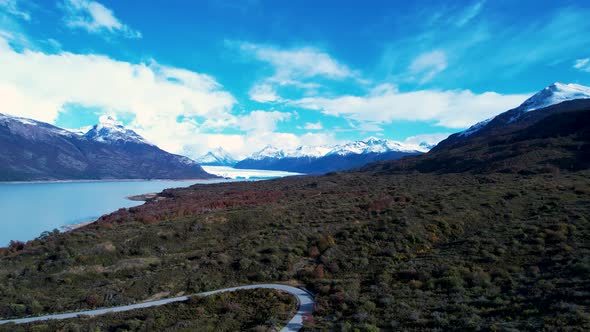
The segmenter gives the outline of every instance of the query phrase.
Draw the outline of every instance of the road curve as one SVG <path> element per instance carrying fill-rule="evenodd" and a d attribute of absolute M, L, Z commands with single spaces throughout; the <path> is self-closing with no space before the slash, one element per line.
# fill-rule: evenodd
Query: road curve
<path fill-rule="evenodd" d="M 255 284 L 221 289 L 212 291 L 195 294 L 197 296 L 208 296 L 220 293 L 249 289 L 272 289 L 285 292 L 295 296 L 298 301 L 298 309 L 294 316 L 280 332 L 292 332 L 299 331 L 303 326 L 303 317 L 307 314 L 311 314 L 313 310 L 315 303 L 314 297 L 308 291 L 298 288 L 286 285 L 276 284 Z M 184 301 L 188 300 L 190 296 L 177 297 L 128 305 L 101 309 L 50 315 L 4 320 L 0 320 L 0 325 L 10 323 L 18 324 L 50 320 L 59 320 L 78 317 L 79 316 L 94 316 L 117 312 L 121 312 L 144 308 L 159 306 L 171 303 Z"/>

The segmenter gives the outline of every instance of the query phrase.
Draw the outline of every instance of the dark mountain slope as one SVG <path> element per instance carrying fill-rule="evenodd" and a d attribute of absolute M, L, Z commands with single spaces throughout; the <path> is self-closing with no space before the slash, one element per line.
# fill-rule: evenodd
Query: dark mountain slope
<path fill-rule="evenodd" d="M 446 141 L 441 142 L 437 147 L 427 154 L 413 158 L 407 158 L 399 161 L 370 164 L 360 169 L 361 171 L 394 172 L 417 171 L 421 172 L 452 173 L 470 172 L 475 173 L 487 173 L 496 172 L 525 174 L 555 172 L 560 170 L 573 171 L 590 167 L 590 100 L 577 100 L 566 102 L 522 115 L 518 120 L 508 125 L 493 126 L 493 120 L 487 128 L 470 137 L 458 140 L 453 136 Z"/>

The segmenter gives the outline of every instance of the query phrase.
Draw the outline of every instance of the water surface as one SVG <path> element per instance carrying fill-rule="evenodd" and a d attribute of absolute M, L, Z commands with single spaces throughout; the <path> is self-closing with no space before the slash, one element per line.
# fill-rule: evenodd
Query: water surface
<path fill-rule="evenodd" d="M 192 181 L 124 181 L 102 182 L 72 182 L 50 183 L 0 183 L 0 247 L 7 245 L 10 240 L 17 240 L 24 241 L 36 238 L 44 231 L 49 231 L 67 225 L 94 220 L 102 215 L 124 207 L 130 207 L 143 204 L 143 202 L 127 200 L 128 196 L 161 191 L 167 188 L 186 187 L 196 183 L 211 183 L 213 180 Z"/>
<path fill-rule="evenodd" d="M 100 216 L 114 211 L 120 208 L 126 208 L 143 204 L 143 202 L 127 200 L 129 196 L 156 192 L 160 192 L 166 188 L 185 187 L 198 183 L 210 183 L 241 180 L 255 180 L 268 179 L 299 174 L 294 173 L 275 171 L 236 169 L 229 167 L 213 167 L 204 167 L 210 173 L 231 179 L 176 181 L 115 181 L 81 182 L 37 183 L 0 183 L 0 247 L 6 246 L 11 240 L 27 241 L 38 237 L 42 232 L 59 229 L 63 226 L 96 220 Z"/>

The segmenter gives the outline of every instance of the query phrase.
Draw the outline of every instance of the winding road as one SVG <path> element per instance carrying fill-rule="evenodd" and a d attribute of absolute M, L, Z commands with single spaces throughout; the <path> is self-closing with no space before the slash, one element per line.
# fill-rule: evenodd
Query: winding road
<path fill-rule="evenodd" d="M 296 297 L 298 301 L 298 309 L 294 316 L 280 332 L 292 332 L 299 331 L 303 326 L 303 317 L 307 314 L 311 314 L 315 304 L 314 296 L 306 290 L 287 285 L 275 284 L 257 284 L 255 285 L 249 285 L 227 288 L 196 294 L 194 295 L 204 297 L 220 293 L 236 291 L 236 290 L 257 289 L 272 289 L 282 291 L 290 294 Z M 0 320 L 0 325 L 10 323 L 20 324 L 39 321 L 68 319 L 80 316 L 94 316 L 117 312 L 121 312 L 150 307 L 154 307 L 176 302 L 180 302 L 188 300 L 190 296 L 177 297 L 128 305 L 108 308 L 85 311 L 49 315 L 5 320 Z"/>

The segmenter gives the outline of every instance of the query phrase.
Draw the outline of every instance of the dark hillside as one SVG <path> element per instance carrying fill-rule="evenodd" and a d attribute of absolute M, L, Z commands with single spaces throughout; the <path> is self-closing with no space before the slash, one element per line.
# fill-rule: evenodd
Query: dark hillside
<path fill-rule="evenodd" d="M 370 164 L 363 167 L 359 171 L 372 171 L 382 173 L 416 171 L 428 173 L 460 173 L 464 172 L 479 173 L 491 173 L 496 172 L 525 174 L 580 170 L 590 168 L 590 106 L 584 104 L 582 109 L 578 109 L 561 112 L 552 112 L 538 121 L 526 120 L 527 126 L 522 127 L 523 123 L 510 129 L 504 127 L 500 133 L 480 135 L 458 143 L 450 144 L 443 144 L 427 154 L 412 158 L 408 158 L 398 161 L 392 161 Z"/>

